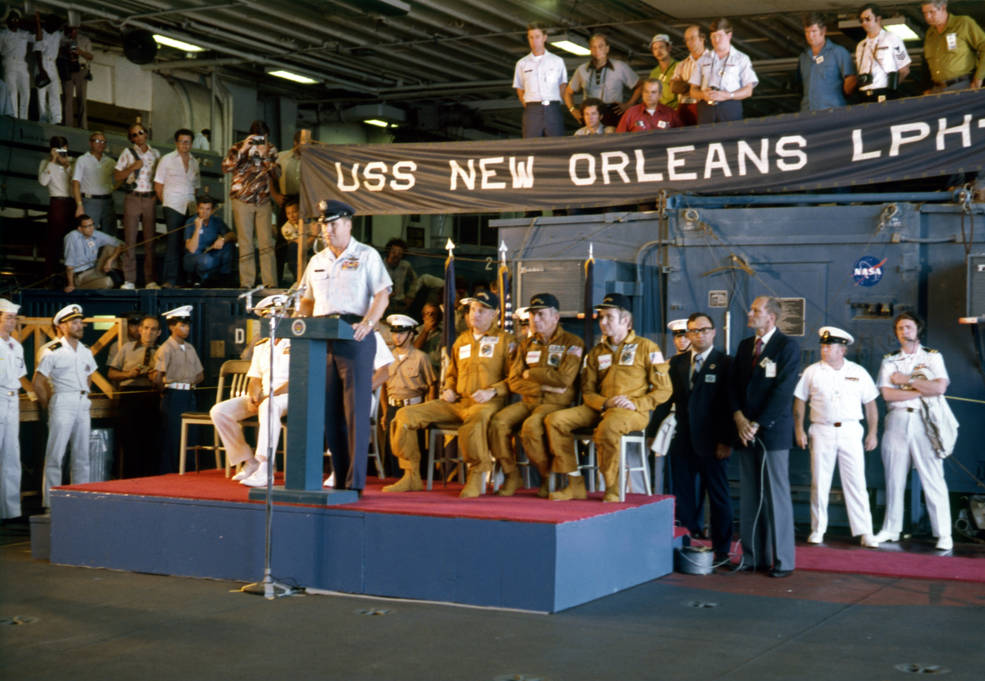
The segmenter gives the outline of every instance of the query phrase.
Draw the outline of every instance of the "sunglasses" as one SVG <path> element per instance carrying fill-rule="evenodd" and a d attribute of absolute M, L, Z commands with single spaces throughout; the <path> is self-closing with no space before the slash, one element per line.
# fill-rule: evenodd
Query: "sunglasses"
<path fill-rule="evenodd" d="M 140 130 L 129 134 L 129 139 L 133 139 L 139 136 L 143 136 L 146 135 L 146 131 L 142 130 Z"/>

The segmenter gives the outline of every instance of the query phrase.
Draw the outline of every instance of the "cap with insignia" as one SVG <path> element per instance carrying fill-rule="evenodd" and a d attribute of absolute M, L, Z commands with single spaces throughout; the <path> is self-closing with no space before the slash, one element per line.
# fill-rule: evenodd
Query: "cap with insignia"
<path fill-rule="evenodd" d="M 469 304 L 473 302 L 476 302 L 490 309 L 499 309 L 499 299 L 497 295 L 488 291 L 482 290 L 471 297 L 463 298 L 461 301 L 462 304 Z"/>
<path fill-rule="evenodd" d="M 53 316 L 53 323 L 56 325 L 78 318 L 84 317 L 82 307 L 78 304 L 71 304 L 64 307 Z"/>
<path fill-rule="evenodd" d="M 164 313 L 163 317 L 169 321 L 177 321 L 179 320 L 190 321 L 191 315 L 193 308 L 191 305 L 184 305 Z"/>
<path fill-rule="evenodd" d="M 288 302 L 288 296 L 284 294 L 274 294 L 265 297 L 258 302 L 253 308 L 253 313 L 259 316 L 264 317 L 279 308 L 283 307 Z"/>
<path fill-rule="evenodd" d="M 17 314 L 20 308 L 20 306 L 5 298 L 0 298 L 0 312 L 12 314 Z"/>
<path fill-rule="evenodd" d="M 540 293 L 533 296 L 527 309 L 529 311 L 550 308 L 557 310 L 559 309 L 559 303 L 556 297 L 549 293 Z"/>
<path fill-rule="evenodd" d="M 529 309 L 526 307 L 517 308 L 517 309 L 514 313 L 514 317 L 521 325 L 525 325 L 529 323 Z"/>
<path fill-rule="evenodd" d="M 674 336 L 686 334 L 687 330 L 687 319 L 677 319 L 670 321 L 667 325 L 668 330 L 672 332 Z"/>
<path fill-rule="evenodd" d="M 392 314 L 386 317 L 385 322 L 393 333 L 399 333 L 412 331 L 419 325 L 411 316 L 400 314 Z"/>
<path fill-rule="evenodd" d="M 354 208 L 343 202 L 336 200 L 321 200 L 318 204 L 319 217 L 318 221 L 322 223 L 329 223 L 344 217 L 351 217 L 355 213 Z"/>
<path fill-rule="evenodd" d="M 631 310 L 630 302 L 627 296 L 617 293 L 609 293 L 603 298 L 602 302 L 594 306 L 595 310 L 604 309 L 617 308 L 629 311 Z"/>
<path fill-rule="evenodd" d="M 823 326 L 818 330 L 820 344 L 840 344 L 849 345 L 853 344 L 854 338 L 847 332 L 834 326 Z"/>

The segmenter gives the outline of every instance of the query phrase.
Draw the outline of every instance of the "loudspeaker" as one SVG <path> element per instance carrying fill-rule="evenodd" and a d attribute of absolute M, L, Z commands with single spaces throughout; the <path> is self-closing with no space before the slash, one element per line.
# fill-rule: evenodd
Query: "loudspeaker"
<path fill-rule="evenodd" d="M 136 64 L 141 65 L 152 63 L 157 53 L 158 46 L 150 31 L 142 29 L 136 29 L 125 33 L 122 37 L 123 51 L 128 60 Z"/>

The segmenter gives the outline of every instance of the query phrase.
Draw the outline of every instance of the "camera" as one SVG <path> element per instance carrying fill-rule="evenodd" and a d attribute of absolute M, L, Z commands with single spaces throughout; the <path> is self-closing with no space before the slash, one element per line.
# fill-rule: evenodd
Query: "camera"
<path fill-rule="evenodd" d="M 265 144 L 266 140 L 264 136 L 260 135 L 254 135 L 249 138 L 249 144 L 252 146 L 256 146 L 260 145 Z"/>
<path fill-rule="evenodd" d="M 58 148 L 55 150 L 58 155 L 62 157 L 67 157 L 68 153 L 68 149 L 66 148 Z"/>
<path fill-rule="evenodd" d="M 872 84 L 873 78 L 871 73 L 859 73 L 857 79 L 858 85 L 862 87 Z"/>

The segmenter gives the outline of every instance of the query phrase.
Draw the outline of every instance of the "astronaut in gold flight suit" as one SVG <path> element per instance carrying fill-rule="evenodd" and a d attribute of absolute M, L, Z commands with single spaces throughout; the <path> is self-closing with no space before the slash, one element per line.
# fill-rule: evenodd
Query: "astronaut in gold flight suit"
<path fill-rule="evenodd" d="M 599 313 L 599 326 L 604 337 L 587 355 L 581 378 L 583 404 L 550 414 L 546 419 L 549 444 L 555 460 L 554 470 L 568 473 L 568 487 L 550 495 L 552 500 L 585 499 L 586 495 L 585 482 L 577 469 L 572 432 L 584 427 L 595 427 L 593 437 L 599 457 L 598 464 L 604 478 L 606 489 L 603 502 L 619 502 L 618 475 L 620 437 L 624 434 L 646 428 L 652 408 L 670 398 L 672 391 L 667 364 L 657 344 L 633 333 L 629 299 L 620 294 L 610 293 L 595 308 Z"/>
<path fill-rule="evenodd" d="M 509 393 L 506 380 L 508 367 L 516 348 L 515 337 L 494 326 L 499 306 L 498 296 L 486 291 L 481 291 L 461 302 L 470 304 L 467 315 L 468 327 L 455 342 L 438 399 L 401 408 L 391 426 L 390 435 L 393 452 L 405 474 L 398 482 L 383 488 L 383 492 L 404 492 L 424 489 L 419 470 L 420 452 L 416 431 L 434 423 L 459 422 L 458 447 L 469 468 L 467 481 L 459 496 L 463 498 L 474 498 L 481 494 L 484 474 L 493 470 L 493 463 L 487 433 L 491 417 L 503 407 Z M 508 459 L 501 462 L 504 471 L 515 470 L 515 461 L 511 451 Z"/>
<path fill-rule="evenodd" d="M 531 333 L 521 340 L 507 379 L 510 390 L 521 397 L 522 401 L 508 405 L 493 416 L 489 431 L 490 442 L 494 458 L 502 462 L 512 457 L 511 434 L 520 426 L 520 440 L 529 460 L 539 471 L 542 482 L 538 496 L 547 498 L 550 464 L 544 421 L 550 413 L 566 408 L 574 402 L 576 382 L 584 353 L 584 342 L 577 336 L 564 330 L 560 324 L 559 302 L 553 294 L 542 293 L 532 296 L 528 309 Z M 507 470 L 504 465 L 506 480 L 498 493 L 502 496 L 511 496 L 520 485 L 521 477 L 517 469 Z"/>

